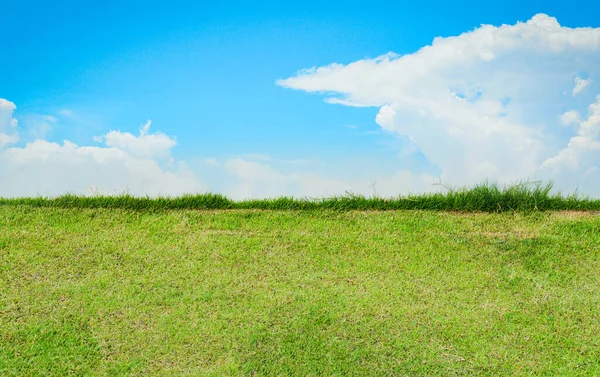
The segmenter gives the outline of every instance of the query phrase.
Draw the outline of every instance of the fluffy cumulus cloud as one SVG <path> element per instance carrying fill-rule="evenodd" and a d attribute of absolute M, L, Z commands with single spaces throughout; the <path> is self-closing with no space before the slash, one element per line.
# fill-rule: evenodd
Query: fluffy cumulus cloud
<path fill-rule="evenodd" d="M 555 155 L 545 160 L 542 165 L 543 169 L 551 172 L 563 182 L 577 182 L 580 189 L 585 192 L 590 192 L 597 195 L 600 189 L 600 95 L 598 95 L 595 102 L 589 106 L 587 119 L 579 120 L 579 115 L 573 116 L 570 122 L 577 124 L 577 133 L 569 139 L 568 144 Z"/>
<path fill-rule="evenodd" d="M 125 133 L 117 131 L 111 131 L 104 136 L 96 139 L 99 141 L 104 141 L 107 146 L 116 148 L 120 150 L 124 151 L 133 156 L 144 158 L 165 158 L 170 156 L 171 149 L 176 145 L 176 140 L 164 134 L 160 133 L 150 134 L 149 129 L 151 125 L 151 121 L 149 120 L 141 127 L 139 137 L 129 133 Z"/>
<path fill-rule="evenodd" d="M 414 53 L 401 56 L 391 53 L 372 59 L 360 60 L 346 65 L 336 64 L 303 70 L 293 77 L 277 81 L 280 86 L 310 92 L 328 95 L 327 102 L 351 106 L 373 106 L 381 108 L 375 120 L 382 129 L 403 135 L 411 140 L 430 162 L 441 168 L 443 182 L 459 185 L 469 185 L 488 179 L 509 183 L 524 179 L 553 179 L 560 189 L 569 190 L 576 188 L 587 194 L 600 195 L 599 166 L 598 104 L 600 64 L 600 28 L 570 28 L 561 26 L 555 18 L 539 13 L 527 22 L 499 26 L 485 25 L 455 37 L 441 37 Z"/>
<path fill-rule="evenodd" d="M 66 193 L 87 194 L 116 194 L 129 193 L 135 195 L 177 195 L 205 191 L 205 187 L 200 181 L 183 163 L 173 161 L 169 153 L 176 144 L 176 140 L 160 133 L 149 133 L 150 121 L 143 126 L 138 136 L 117 131 L 111 131 L 97 140 L 105 144 L 100 146 L 79 146 L 66 140 L 61 144 L 38 138 L 22 146 L 15 145 L 19 139 L 17 128 L 17 121 L 12 117 L 16 106 L 8 101 L 0 99 L 0 197 L 42 196 L 53 196 Z"/>

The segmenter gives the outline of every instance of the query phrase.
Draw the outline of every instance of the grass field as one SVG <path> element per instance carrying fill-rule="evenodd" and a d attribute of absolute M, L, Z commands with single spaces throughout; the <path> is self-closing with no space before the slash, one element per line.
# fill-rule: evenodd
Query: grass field
<path fill-rule="evenodd" d="M 487 182 L 472 187 L 454 188 L 444 186 L 445 192 L 419 194 L 390 198 L 366 197 L 349 193 L 345 195 L 327 198 L 295 198 L 285 197 L 269 199 L 235 201 L 218 194 L 196 194 L 177 197 L 163 197 L 159 198 L 137 197 L 129 195 L 105 196 L 84 196 L 68 195 L 52 198 L 41 197 L 33 198 L 0 198 L 0 205 L 26 205 L 36 207 L 59 208 L 95 208 L 141 210 L 208 209 L 251 209 L 274 210 L 332 210 L 336 211 L 357 210 L 412 210 L 478 212 L 519 212 L 571 210 L 600 211 L 600 199 L 592 199 L 574 194 L 565 195 L 559 192 L 552 193 L 553 183 L 544 184 L 536 181 L 503 186 Z"/>
<path fill-rule="evenodd" d="M 139 210 L 25 205 L 8 201 L 0 207 L 0 376 L 116 376 L 120 375 L 201 376 L 257 376 L 574 375 L 600 376 L 600 217 L 591 212 L 467 213 L 408 211 Z"/>

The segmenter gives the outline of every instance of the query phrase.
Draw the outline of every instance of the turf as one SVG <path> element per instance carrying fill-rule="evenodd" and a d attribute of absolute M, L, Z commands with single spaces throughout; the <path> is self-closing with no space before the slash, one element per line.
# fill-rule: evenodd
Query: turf
<path fill-rule="evenodd" d="M 341 376 L 564 375 L 599 376 L 600 370 L 600 217 L 589 212 L 455 213 L 429 211 L 351 211 L 177 210 L 147 211 L 119 209 L 50 207 L 16 204 L 0 206 L 0 376 Z"/>

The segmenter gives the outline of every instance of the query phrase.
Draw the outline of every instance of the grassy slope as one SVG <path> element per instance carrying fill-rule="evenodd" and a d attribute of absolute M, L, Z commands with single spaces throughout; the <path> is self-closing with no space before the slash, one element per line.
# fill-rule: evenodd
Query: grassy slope
<path fill-rule="evenodd" d="M 0 207 L 0 376 L 126 375 L 218 376 L 231 375 L 312 375 L 365 376 L 404 375 L 599 375 L 600 371 L 600 217 L 589 214 L 457 214 L 411 211 L 365 212 L 298 211 L 175 211 L 159 212 L 92 209 L 63 209 L 13 205 Z"/>

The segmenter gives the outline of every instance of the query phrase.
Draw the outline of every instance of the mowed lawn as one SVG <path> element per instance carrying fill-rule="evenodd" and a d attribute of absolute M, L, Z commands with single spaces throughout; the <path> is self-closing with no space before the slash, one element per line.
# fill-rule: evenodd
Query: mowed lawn
<path fill-rule="evenodd" d="M 406 211 L 357 212 L 228 210 L 224 211 L 135 211 L 91 209 L 57 209 L 10 205 L 0 207 L 0 376 L 305 376 L 600 375 L 600 216 L 590 213 L 476 214 Z"/>

